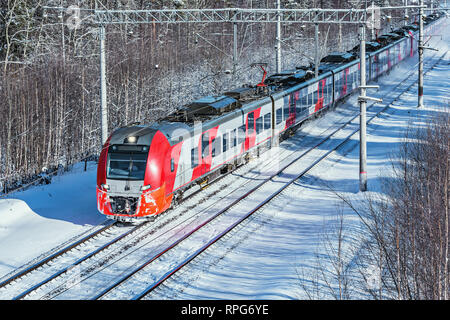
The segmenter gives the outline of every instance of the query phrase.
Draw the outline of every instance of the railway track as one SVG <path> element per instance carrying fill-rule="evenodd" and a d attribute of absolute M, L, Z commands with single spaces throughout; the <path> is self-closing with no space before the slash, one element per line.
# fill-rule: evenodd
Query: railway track
<path fill-rule="evenodd" d="M 125 227 L 119 222 L 110 221 L 106 226 L 61 249 L 56 251 L 42 260 L 24 269 L 5 280 L 0 283 L 0 297 L 5 298 L 20 299 L 37 290 L 54 279 L 68 273 L 78 266 L 92 257 L 99 254 L 122 241 L 130 241 L 130 238 L 135 238 L 134 243 L 145 240 L 145 238 L 152 234 L 148 229 L 158 229 L 185 214 L 193 205 L 186 203 L 183 211 L 177 213 L 172 218 L 155 225 L 144 222 L 133 227 L 129 226 Z M 224 185 L 222 184 L 216 188 L 209 189 L 210 192 L 203 194 L 203 198 L 197 199 L 191 202 L 200 202 L 216 193 L 218 189 L 224 186 L 234 188 L 241 187 L 249 182 L 251 178 L 256 177 L 256 174 L 242 178 L 244 182 L 237 185 L 229 182 L 236 180 L 236 176 L 244 176 L 238 172 L 233 172 L 234 177 L 230 177 L 228 182 Z M 1 290 L 13 283 L 23 292 L 14 296 L 1 296 Z M 114 227 L 122 232 L 117 236 L 108 241 L 99 240 L 98 237 L 107 237 L 111 238 L 110 234 L 114 234 L 117 232 L 111 232 L 104 234 Z M 36 283 L 25 290 L 21 289 L 20 284 L 15 284 L 25 278 L 27 283 Z M 252 171 L 258 164 L 256 164 L 246 169 L 247 173 Z M 91 247 L 80 249 L 81 245 L 84 247 L 95 240 L 95 244 L 90 244 Z M 30 274 L 36 275 L 36 280 L 30 280 Z M 194 196 L 203 190 L 197 190 L 190 196 Z M 138 229 L 144 229 L 138 234 Z M 71 259 L 66 255 L 72 255 Z M 63 262 L 57 261 L 63 258 Z M 222 197 L 229 196 L 227 194 Z"/>
<path fill-rule="evenodd" d="M 282 183 L 283 187 L 274 195 L 264 200 L 247 215 L 234 219 L 233 223 L 227 222 L 228 227 L 222 232 L 218 234 L 174 268 L 168 268 L 166 273 L 142 291 L 130 298 L 141 298 L 152 291 L 213 244 L 227 234 L 290 185 L 295 179 L 291 181 L 278 180 L 280 176 L 285 170 L 336 135 L 341 129 L 347 126 L 359 116 L 355 115 L 350 121 L 346 121 L 326 137 L 306 150 L 293 160 L 289 160 L 293 153 L 289 154 L 281 160 L 289 162 L 283 168 L 263 178 L 260 174 L 249 175 L 237 183 L 232 183 L 239 175 L 239 169 L 225 178 L 225 184 L 212 185 L 205 194 L 192 197 L 188 202 L 180 205 L 171 212 L 176 214 L 171 219 L 164 215 L 162 220 L 157 219 L 157 223 L 151 226 L 146 223 L 131 227 L 125 232 L 121 231 L 117 236 L 110 229 L 114 224 L 69 246 L 50 256 L 31 267 L 0 283 L 0 289 L 4 288 L 36 271 L 49 265 L 56 265 L 57 272 L 38 272 L 46 275 L 45 279 L 40 281 L 13 297 L 17 299 L 38 297 L 48 299 L 64 297 L 64 293 L 73 288 L 90 291 L 83 284 L 88 279 L 93 279 L 104 268 L 113 266 L 115 262 L 123 259 L 136 252 L 148 249 L 145 245 L 152 241 L 166 237 L 162 244 L 151 247 L 154 253 L 143 263 L 134 263 L 131 268 L 118 268 L 122 275 L 120 279 L 106 279 L 107 284 L 101 292 L 89 293 L 88 297 L 96 299 L 114 297 L 111 293 L 118 290 L 131 280 L 141 271 L 177 247 L 199 231 L 211 228 L 211 222 L 219 221 L 221 216 L 223 225 L 225 213 L 229 214 L 230 209 L 236 207 L 262 187 L 268 183 Z M 241 197 L 237 197 L 230 203 L 217 212 L 211 215 L 210 209 L 231 195 L 234 191 L 222 196 L 219 200 L 212 203 L 207 203 L 199 213 L 210 215 L 200 223 L 196 219 L 199 215 L 189 215 L 188 212 L 196 202 L 218 192 L 225 186 L 238 189 L 253 184 Z M 80 247 L 96 237 L 102 236 L 108 232 L 116 237 L 101 244 L 96 242 L 97 249 L 91 250 L 86 254 L 79 255 L 75 261 L 66 259 L 64 264 L 54 260 L 72 251 L 84 252 Z M 415 73 L 411 74 L 392 90 L 398 90 L 402 93 L 415 83 L 408 85 L 407 80 Z M 169 226 L 172 221 L 178 221 L 183 214 L 188 216 L 185 220 L 165 230 L 164 226 Z M 381 109 L 368 121 L 370 121 L 388 107 L 391 102 Z M 246 169 L 247 173 L 261 165 L 257 163 Z M 186 231 L 176 234 L 170 233 L 177 228 Z M 82 266 L 88 260 L 95 261 L 88 267 Z M 188 224 L 196 225 L 188 231 L 184 228 Z M 66 281 L 74 278 L 74 274 L 77 281 Z M 142 261 L 142 254 L 136 261 Z M 107 259 L 102 261 L 105 255 L 109 255 Z M 92 285 L 88 288 L 99 288 Z M 28 278 L 24 285 L 30 282 Z M 163 228 L 163 232 L 157 232 Z M 324 157 L 334 150 L 328 152 Z M 56 284 L 48 285 L 53 282 Z"/>
<path fill-rule="evenodd" d="M 78 250 L 80 246 L 84 246 L 89 242 L 107 232 L 111 227 L 118 227 L 122 229 L 124 225 L 119 222 L 115 222 L 107 220 L 105 226 L 64 247 L 53 252 L 43 259 L 19 271 L 0 283 L 0 297 L 20 299 L 42 286 L 53 279 L 66 273 L 91 257 L 105 250 L 118 242 L 124 238 L 134 233 L 148 223 L 145 222 L 127 230 L 110 241 L 103 243 L 97 239 L 95 245 L 97 249 L 90 251 L 86 249 Z M 262 164 L 250 162 L 243 170 L 238 169 L 216 180 L 215 183 L 229 176 L 228 181 L 215 187 L 211 187 L 210 191 L 195 199 L 196 194 L 200 193 L 201 189 L 193 192 L 190 197 L 194 199 L 187 203 L 183 204 L 185 208 L 183 212 L 176 214 L 176 218 L 180 216 L 188 209 L 194 207 L 196 202 L 201 202 L 213 194 L 217 193 L 219 189 L 242 187 L 259 174 L 248 175 L 257 167 L 270 165 L 270 161 Z M 27 277 L 27 283 L 32 282 L 36 282 L 30 288 L 15 296 L 2 296 L 1 291 L 13 283 L 20 282 L 23 277 Z M 72 259 L 65 257 L 64 262 L 55 261 L 70 252 L 78 252 Z M 29 275 L 33 273 L 38 273 L 41 277 L 33 281 L 29 279 Z M 243 183 L 233 183 L 238 177 L 242 177 Z M 305 139 L 305 135 L 299 134 L 296 139 L 302 140 Z M 283 152 L 289 154 L 281 160 L 286 160 L 292 154 L 288 152 Z M 59 270 L 51 271 L 55 269 L 54 265 L 60 265 Z M 348 116 L 344 115 L 337 121 L 339 122 Z M 328 128 L 320 134 L 324 134 L 332 128 Z M 87 250 L 88 254 L 82 255 Z M 44 268 L 50 269 L 44 271 Z M 152 227 L 160 227 L 160 225 Z M 239 172 L 245 170 L 244 172 Z"/>
<path fill-rule="evenodd" d="M 301 170 L 297 171 L 300 167 L 296 166 L 294 171 L 292 167 L 297 164 L 297 160 L 295 160 L 285 166 L 268 180 L 262 182 L 253 190 L 245 194 L 231 205 L 224 208 L 213 218 L 211 218 L 209 222 L 231 209 L 235 204 L 252 195 L 254 191 L 259 190 L 258 194 L 268 194 L 259 188 L 271 184 L 282 184 L 279 188 L 275 188 L 276 191 L 265 197 L 263 201 L 258 202 L 253 208 L 242 215 L 231 224 L 195 250 L 186 257 L 176 264 L 164 269 L 165 273 L 159 278 L 154 281 L 143 290 L 131 297 L 134 300 L 143 298 L 154 291 L 183 268 L 221 239 L 229 234 L 233 230 L 283 192 L 288 189 L 291 185 L 334 152 L 347 143 L 353 136 L 359 132 L 359 128 L 355 129 L 343 139 L 339 138 L 339 143 L 329 150 L 324 152 L 311 163 Z M 174 243 L 165 250 L 144 263 L 138 268 L 119 281 L 103 291 L 94 298 L 105 298 L 110 293 L 136 274 L 143 271 L 152 263 L 156 261 L 169 250 L 180 244 L 184 240 L 191 236 L 193 233 L 207 225 L 206 223 L 197 228 L 196 230 Z M 417 82 L 413 82 L 411 85 L 406 84 L 399 94 L 391 100 L 380 110 L 369 118 L 368 123 L 377 117 L 391 105 L 395 101 L 412 87 Z M 136 288 L 138 284 L 144 283 L 153 269 L 151 269 L 146 272 L 145 276 L 135 279 L 129 287 Z M 445 54 L 432 64 L 428 71 L 432 69 L 445 55 Z M 281 174 L 290 178 L 282 183 Z M 339 132 L 339 129 L 324 140 L 329 140 L 334 134 Z M 111 298 L 124 298 L 118 295 Z M 304 153 L 298 158 L 303 159 Z M 317 145 L 320 145 L 325 141 L 323 140 Z M 316 147 L 310 150 L 317 150 Z M 285 171 L 289 168 L 289 172 Z M 347 126 L 346 123 L 343 127 Z"/>

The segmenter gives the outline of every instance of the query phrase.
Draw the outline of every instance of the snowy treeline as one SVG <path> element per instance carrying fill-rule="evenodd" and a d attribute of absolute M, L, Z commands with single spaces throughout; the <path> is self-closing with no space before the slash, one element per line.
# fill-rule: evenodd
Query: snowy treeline
<path fill-rule="evenodd" d="M 0 0 L 0 113 L 1 117 L 0 136 L 0 183 L 16 181 L 40 172 L 44 166 L 50 168 L 75 162 L 88 155 L 98 153 L 100 148 L 100 107 L 99 50 L 98 31 L 89 21 L 89 11 L 80 11 L 81 24 L 73 29 L 74 10 L 62 12 L 42 10 L 42 6 L 57 6 L 67 8 L 72 5 L 85 9 L 221 8 L 225 7 L 260 8 L 275 7 L 276 1 L 258 0 L 217 1 L 213 0 L 160 0 L 148 1 L 126 0 L 119 1 L 93 0 Z M 217 94 L 233 87 L 260 81 L 261 70 L 249 66 L 256 62 L 268 62 L 270 74 L 275 68 L 275 24 L 243 24 L 238 26 L 238 62 L 236 78 L 223 71 L 232 69 L 232 24 L 157 24 L 146 25 L 115 25 L 106 27 L 107 99 L 109 111 L 109 130 L 136 121 L 143 123 L 152 122 L 178 107 L 204 95 Z M 313 26 L 302 27 L 296 24 L 282 26 L 283 48 L 283 69 L 310 63 L 314 53 Z M 338 26 L 320 25 L 321 56 L 339 48 L 350 50 L 357 42 L 357 27 L 343 25 L 339 38 Z M 364 6 L 366 1 L 350 0 L 290 1 L 282 0 L 282 8 L 347 8 Z M 390 23 L 395 24 L 402 23 L 398 14 Z M 402 0 L 390 0 L 387 4 L 400 5 Z"/>
<path fill-rule="evenodd" d="M 324 238 L 320 246 L 324 248 L 325 254 L 317 255 L 315 272 L 307 272 L 301 268 L 297 270 L 299 278 L 311 277 L 311 286 L 302 285 L 303 289 L 311 299 L 333 298 L 338 299 L 359 299 L 363 297 L 375 299 L 418 300 L 448 300 L 450 296 L 449 236 L 450 176 L 450 146 L 449 142 L 450 122 L 449 107 L 445 108 L 425 124 L 422 128 L 408 129 L 398 151 L 391 155 L 392 174 L 381 179 L 381 192 L 367 192 L 362 200 L 356 196 L 352 199 L 334 191 L 342 201 L 337 209 L 336 219 L 324 233 Z M 362 228 L 356 232 L 350 221 L 346 220 L 343 213 L 344 208 L 349 208 L 358 215 Z"/>
<path fill-rule="evenodd" d="M 429 122 L 425 128 L 408 132 L 398 154 L 398 160 L 392 161 L 393 175 L 384 182 L 384 195 L 369 197 L 366 209 L 358 209 L 370 236 L 365 247 L 365 263 L 375 265 L 379 275 L 379 286 L 370 291 L 374 298 L 379 299 L 448 300 L 450 292 L 449 263 L 449 199 L 450 147 L 448 138 L 450 130 L 450 117 L 448 108 Z"/>

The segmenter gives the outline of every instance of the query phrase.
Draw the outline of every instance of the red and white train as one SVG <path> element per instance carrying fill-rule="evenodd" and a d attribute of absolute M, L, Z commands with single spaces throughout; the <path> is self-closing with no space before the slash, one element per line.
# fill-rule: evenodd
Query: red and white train
<path fill-rule="evenodd" d="M 210 181 L 243 162 L 248 153 L 270 147 L 275 140 L 289 130 L 293 129 L 310 117 L 334 104 L 357 89 L 359 85 L 360 69 L 359 59 L 348 53 L 327 56 L 321 65 L 319 78 L 311 79 L 311 69 L 299 68 L 271 76 L 258 86 L 238 88 L 221 96 L 205 97 L 186 106 L 156 123 L 123 127 L 115 130 L 104 145 L 98 162 L 97 185 L 97 202 L 99 212 L 111 218 L 121 220 L 153 217 L 167 210 L 173 203 L 181 199 L 185 190 L 195 185 Z M 404 27 L 405 35 L 377 50 L 367 54 L 367 81 L 373 80 L 406 58 L 413 55 L 417 48 L 416 27 Z M 443 19 L 439 19 L 440 13 L 428 18 L 426 32 L 438 28 Z"/>

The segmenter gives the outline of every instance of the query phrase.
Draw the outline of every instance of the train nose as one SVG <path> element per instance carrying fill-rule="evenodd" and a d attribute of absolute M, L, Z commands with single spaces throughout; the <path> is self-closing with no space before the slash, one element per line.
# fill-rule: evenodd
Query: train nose
<path fill-rule="evenodd" d="M 139 211 L 138 214 L 139 216 L 156 215 L 166 210 L 171 204 L 172 196 L 165 196 L 165 183 L 159 188 L 154 190 L 148 191 L 144 191 L 141 196 L 140 199 Z"/>
<path fill-rule="evenodd" d="M 161 209 L 159 204 L 160 200 L 159 200 L 157 195 L 152 192 L 144 192 L 141 197 L 140 202 L 140 206 L 139 215 L 156 215 Z"/>
<path fill-rule="evenodd" d="M 143 191 L 141 195 L 133 201 L 129 198 L 121 198 L 119 199 L 109 196 L 107 191 L 97 188 L 97 200 L 98 210 L 105 215 L 114 216 L 140 217 L 147 216 L 153 216 L 161 213 L 171 206 L 172 195 L 166 196 L 165 193 L 165 184 L 162 187 L 155 190 L 149 190 Z"/>

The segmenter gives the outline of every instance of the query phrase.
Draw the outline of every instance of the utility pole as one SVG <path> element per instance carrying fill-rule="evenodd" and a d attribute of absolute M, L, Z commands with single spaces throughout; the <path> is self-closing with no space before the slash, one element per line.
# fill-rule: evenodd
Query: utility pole
<path fill-rule="evenodd" d="M 89 23 L 99 28 L 100 52 L 101 112 L 101 135 L 102 143 L 106 142 L 108 135 L 108 123 L 106 77 L 105 26 L 113 24 L 133 24 L 178 23 L 228 23 L 232 22 L 234 34 L 233 53 L 233 75 L 237 70 L 237 23 L 298 23 L 315 25 L 315 47 L 316 51 L 315 64 L 315 76 L 318 77 L 319 59 L 319 24 L 358 24 L 367 23 L 367 9 L 323 9 L 319 8 L 307 9 L 280 9 L 280 0 L 277 0 L 277 8 L 267 9 L 244 9 L 236 8 L 214 9 L 186 9 L 182 10 L 174 9 L 152 10 L 99 10 L 85 9 L 86 12 L 92 12 L 93 16 Z M 278 66 L 281 70 L 281 25 L 277 32 L 278 37 L 277 52 L 280 56 Z M 60 12 L 66 12 L 68 8 L 60 7 L 52 7 L 42 6 L 43 10 L 56 10 Z M 377 10 L 407 9 L 399 6 L 397 7 L 382 7 Z M 420 6 L 409 6 L 408 8 L 417 8 Z"/>
<path fill-rule="evenodd" d="M 233 21 L 233 80 L 236 80 L 237 62 L 237 26 L 238 28 L 236 21 Z"/>
<path fill-rule="evenodd" d="M 367 171 L 366 167 L 367 157 L 366 132 L 366 100 L 361 98 L 360 103 L 360 191 L 367 191 Z M 360 29 L 360 78 L 360 96 L 365 98 L 366 94 L 366 52 L 365 48 L 366 44 L 365 37 L 365 26 L 361 24 Z"/>
<path fill-rule="evenodd" d="M 107 141 L 108 135 L 108 123 L 107 104 L 106 81 L 106 63 L 105 40 L 105 29 L 104 25 L 100 25 L 99 28 L 100 52 L 100 76 L 101 90 L 100 94 L 101 96 L 101 133 L 102 145 Z"/>
<path fill-rule="evenodd" d="M 419 41 L 418 45 L 419 55 L 419 69 L 418 74 L 419 72 L 418 79 L 418 108 L 424 107 L 423 100 L 423 51 L 424 53 L 423 40 L 424 33 L 423 26 L 423 10 L 424 0 L 420 0 L 419 19 Z"/>
<path fill-rule="evenodd" d="M 405 10 L 405 20 L 404 24 L 405 26 L 409 24 L 409 13 L 407 7 Z M 408 0 L 405 0 L 405 6 L 408 6 Z"/>
<path fill-rule="evenodd" d="M 371 18 L 372 21 L 371 22 L 372 27 L 371 28 L 371 41 L 375 40 L 375 8 L 374 1 L 371 2 L 371 7 L 372 11 Z"/>
<path fill-rule="evenodd" d="M 373 88 L 379 88 L 379 86 L 373 85 L 366 85 L 366 41 L 365 26 L 363 23 L 360 27 L 360 95 L 358 99 L 360 106 L 360 173 L 359 177 L 360 183 L 360 191 L 367 192 L 367 144 L 366 140 L 367 136 L 366 131 L 367 124 L 366 115 L 366 110 L 367 100 L 371 100 L 377 102 L 382 102 L 382 99 L 373 98 L 366 95 L 366 89 Z"/>
<path fill-rule="evenodd" d="M 319 25 L 317 22 L 315 25 L 315 76 L 317 79 L 319 72 L 319 33 Z"/>
<path fill-rule="evenodd" d="M 276 73 L 280 73 L 281 71 L 281 16 L 279 10 L 278 12 L 277 21 L 277 25 L 276 44 Z M 281 8 L 281 0 L 277 0 L 277 9 L 280 10 Z"/>

